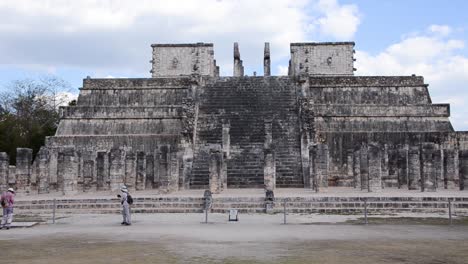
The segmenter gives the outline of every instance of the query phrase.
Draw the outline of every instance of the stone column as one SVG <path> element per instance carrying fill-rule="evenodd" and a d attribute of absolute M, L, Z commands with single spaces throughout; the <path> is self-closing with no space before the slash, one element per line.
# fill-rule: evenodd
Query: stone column
<path fill-rule="evenodd" d="M 388 179 L 389 177 L 389 160 L 388 145 L 384 143 L 381 154 L 382 155 L 381 164 L 381 173 L 382 177 L 381 178 L 381 183 L 383 189 L 384 187 L 384 179 Z"/>
<path fill-rule="evenodd" d="M 270 149 L 265 149 L 264 154 L 265 155 L 264 160 L 264 179 L 265 189 L 268 191 L 273 191 L 276 187 L 276 172 L 275 157 L 274 152 Z"/>
<path fill-rule="evenodd" d="M 12 165 L 10 165 L 8 169 L 8 185 L 11 186 L 16 186 L 16 166 Z"/>
<path fill-rule="evenodd" d="M 351 150 L 347 150 L 346 155 L 346 182 L 346 186 L 353 186 L 354 188 L 354 183 L 353 164 L 353 151 Z"/>
<path fill-rule="evenodd" d="M 421 174 L 420 153 L 420 147 L 418 146 L 411 146 L 409 147 L 408 156 L 408 186 L 409 190 L 416 190 L 420 188 L 421 188 Z"/>
<path fill-rule="evenodd" d="M 125 169 L 125 152 L 120 149 L 114 148 L 110 150 L 109 157 L 109 172 L 110 186 L 110 190 L 113 192 L 119 191 L 122 186 L 124 185 Z"/>
<path fill-rule="evenodd" d="M 270 46 L 268 42 L 265 43 L 264 52 L 264 76 L 270 76 L 271 74 L 271 69 L 270 71 L 271 66 L 270 55 Z"/>
<path fill-rule="evenodd" d="M 32 149 L 26 148 L 17 148 L 16 165 L 16 186 L 17 190 L 24 191 L 28 194 L 30 191 L 31 178 L 32 156 Z"/>
<path fill-rule="evenodd" d="M 144 152 L 138 152 L 137 155 L 136 174 L 136 190 L 145 190 L 146 176 L 146 156 Z"/>
<path fill-rule="evenodd" d="M 190 178 L 192 177 L 193 157 L 193 145 L 188 142 L 184 141 L 182 145 L 184 151 L 182 157 L 183 168 L 182 175 L 182 180 L 181 184 L 182 188 L 187 189 L 191 188 L 190 187 Z"/>
<path fill-rule="evenodd" d="M 239 46 L 237 42 L 235 42 L 234 45 L 234 65 L 233 76 L 235 77 L 239 77 L 244 76 L 244 68 L 242 64 L 243 63 L 241 59 L 240 60 L 240 55 Z"/>
<path fill-rule="evenodd" d="M 381 172 L 382 168 L 381 161 L 382 161 L 380 145 L 372 143 L 368 145 L 368 163 L 369 167 L 368 174 L 369 180 L 368 187 L 368 191 L 371 192 L 380 192 L 382 189 L 382 177 Z"/>
<path fill-rule="evenodd" d="M 57 149 L 49 149 L 49 165 L 48 163 L 49 171 L 49 190 L 54 190 L 58 191 L 57 181 L 58 175 L 57 176 L 58 168 L 58 156 Z"/>
<path fill-rule="evenodd" d="M 361 188 L 361 183 L 360 164 L 360 150 L 358 149 L 354 151 L 353 156 L 353 170 L 354 184 L 354 188 Z"/>
<path fill-rule="evenodd" d="M 440 148 L 436 150 L 438 151 L 434 151 L 434 166 L 436 174 L 436 188 L 439 189 L 444 189 L 445 184 L 444 179 L 444 173 L 443 169 L 444 165 L 443 164 L 444 158 L 443 153 L 444 155 L 443 149 Z"/>
<path fill-rule="evenodd" d="M 460 150 L 459 153 L 459 168 L 460 186 L 460 190 L 468 190 L 468 150 Z"/>
<path fill-rule="evenodd" d="M 166 155 L 167 161 L 167 170 L 163 172 L 159 171 L 165 176 L 161 175 L 160 180 L 159 190 L 163 193 L 169 193 L 178 190 L 179 180 L 179 169 L 178 162 L 179 162 L 177 150 L 168 146 Z"/>
<path fill-rule="evenodd" d="M 127 151 L 125 157 L 125 167 L 124 182 L 127 187 L 130 191 L 135 191 L 136 189 L 136 171 L 137 173 L 136 164 L 136 156 L 134 152 L 132 151 Z"/>
<path fill-rule="evenodd" d="M 109 161 L 108 159 L 109 157 L 106 151 L 99 151 L 97 152 L 96 163 L 96 186 L 98 191 L 107 190 L 109 190 Z"/>
<path fill-rule="evenodd" d="M 361 185 L 361 190 L 368 190 L 369 177 L 369 173 L 368 154 L 368 147 L 366 143 L 361 144 L 360 153 L 360 165 Z"/>
<path fill-rule="evenodd" d="M 444 179 L 446 179 L 446 184 L 444 187 L 447 189 L 455 189 L 458 185 L 459 187 L 459 157 L 458 150 L 456 149 L 445 149 L 444 152 Z"/>
<path fill-rule="evenodd" d="M 222 157 L 222 154 L 220 150 L 216 149 L 211 149 L 210 152 L 209 174 L 209 187 L 211 192 L 214 193 L 220 193 L 222 184 L 221 179 Z"/>
<path fill-rule="evenodd" d="M 169 192 L 174 192 L 179 190 L 179 157 L 177 149 L 172 149 L 171 147 L 170 158 L 170 172 L 168 181 L 166 187 L 166 191 Z"/>
<path fill-rule="evenodd" d="M 398 188 L 401 189 L 408 189 L 408 145 L 404 144 L 405 145 L 399 145 L 398 148 L 397 164 L 398 176 Z"/>
<path fill-rule="evenodd" d="M 42 147 L 39 151 L 36 156 L 35 162 L 36 168 L 36 176 L 37 180 L 38 192 L 40 194 L 45 193 L 49 193 L 49 169 L 48 167 L 49 153 L 48 149 Z"/>
<path fill-rule="evenodd" d="M 146 154 L 146 179 L 145 188 L 148 189 L 152 189 L 157 186 L 154 183 L 154 171 L 155 167 L 154 164 L 155 158 L 152 152 L 151 154 Z M 168 165 L 167 161 L 168 157 L 167 158 L 168 154 L 169 153 L 165 152 L 161 154 L 162 160 L 161 158 L 160 163 L 161 167 L 165 166 L 165 173 L 163 174 L 159 174 L 160 179 L 158 180 L 167 179 L 167 169 Z"/>
<path fill-rule="evenodd" d="M 5 152 L 0 152 L 0 190 L 6 190 L 9 185 L 8 181 L 9 177 L 9 157 L 7 153 Z"/>
<path fill-rule="evenodd" d="M 422 170 L 421 173 L 422 187 L 422 191 L 436 191 L 436 169 L 434 163 L 435 152 L 437 152 L 436 145 L 433 143 L 423 143 L 421 146 L 421 166 Z"/>
<path fill-rule="evenodd" d="M 65 148 L 65 149 L 58 151 L 58 177 L 59 187 L 63 195 L 77 194 L 78 190 L 77 177 L 78 165 L 78 161 L 76 153 L 74 148 Z"/>
<path fill-rule="evenodd" d="M 227 189 L 227 160 L 230 159 L 230 124 L 224 123 L 222 129 L 222 140 L 223 160 L 221 173 L 222 185 L 224 190 Z"/>
<path fill-rule="evenodd" d="M 96 191 L 97 188 L 96 183 L 97 182 L 95 174 L 95 161 L 93 160 L 91 155 L 90 155 L 85 159 L 83 161 L 83 190 L 84 192 L 91 191 Z"/>
<path fill-rule="evenodd" d="M 329 160 L 329 156 L 328 145 L 324 144 L 318 144 L 313 147 L 312 155 L 313 165 L 313 175 L 314 189 L 318 192 L 326 191 L 328 187 L 328 180 Z"/>

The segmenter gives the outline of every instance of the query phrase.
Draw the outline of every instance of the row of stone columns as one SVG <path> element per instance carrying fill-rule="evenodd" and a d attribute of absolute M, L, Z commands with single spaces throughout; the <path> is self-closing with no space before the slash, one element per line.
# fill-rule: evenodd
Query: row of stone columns
<path fill-rule="evenodd" d="M 114 148 L 109 151 L 87 152 L 78 152 L 73 148 L 64 148 L 57 150 L 51 150 L 43 147 L 37 154 L 34 163 L 32 163 L 32 149 L 18 148 L 17 153 L 16 166 L 10 166 L 9 157 L 5 152 L 0 153 L 0 186 L 3 190 L 8 187 L 15 187 L 19 192 L 28 193 L 47 193 L 51 191 L 59 191 L 66 195 L 84 191 L 115 191 L 125 184 L 130 190 L 140 190 L 157 188 L 163 192 L 170 192 L 179 189 L 179 183 L 184 187 L 184 178 L 180 176 L 180 161 L 179 152 L 170 146 L 162 146 L 153 153 L 126 151 L 122 149 Z"/>
<path fill-rule="evenodd" d="M 423 143 L 419 145 L 411 146 L 406 145 L 390 150 L 387 146 L 376 143 L 371 143 L 367 144 L 363 144 L 352 152 L 352 158 L 348 158 L 348 166 L 352 168 L 352 174 L 354 178 L 354 187 L 371 192 L 376 192 L 386 187 L 397 187 L 401 189 L 428 191 L 436 191 L 436 189 L 446 189 L 458 187 L 459 189 L 463 190 L 468 177 L 465 165 L 468 157 L 465 150 L 459 151 L 455 149 L 442 149 L 438 144 L 432 143 Z"/>

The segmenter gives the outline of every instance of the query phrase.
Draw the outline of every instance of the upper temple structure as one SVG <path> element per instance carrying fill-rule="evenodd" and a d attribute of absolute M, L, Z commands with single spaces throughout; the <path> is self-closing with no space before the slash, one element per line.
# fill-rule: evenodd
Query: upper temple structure
<path fill-rule="evenodd" d="M 31 149 L 18 149 L 16 166 L 9 166 L 10 161 L 6 153 L 0 153 L 0 187 L 10 186 L 27 193 L 61 192 L 65 194 L 99 191 L 116 191 L 124 184 L 132 190 L 154 190 L 162 193 L 186 189 L 208 189 L 216 193 L 228 188 L 309 188 L 319 192 L 335 186 L 356 188 L 368 192 L 377 192 L 385 188 L 397 188 L 404 190 L 435 191 L 439 189 L 468 190 L 468 132 L 455 132 L 449 120 L 450 109 L 448 104 L 433 104 L 422 76 L 354 76 L 354 42 L 328 42 L 324 43 L 292 43 L 288 76 L 271 76 L 270 46 L 266 42 L 264 54 L 264 76 L 245 76 L 239 43 L 234 44 L 232 77 L 219 77 L 220 70 L 216 63 L 213 44 L 152 44 L 151 78 L 99 79 L 85 78 L 76 105 L 61 108 L 61 119 L 55 136 L 47 138 L 45 146 L 33 157 Z"/>

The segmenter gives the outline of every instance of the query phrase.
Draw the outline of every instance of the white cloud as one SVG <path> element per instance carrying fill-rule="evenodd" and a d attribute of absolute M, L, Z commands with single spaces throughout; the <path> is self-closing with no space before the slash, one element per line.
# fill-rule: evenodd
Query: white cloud
<path fill-rule="evenodd" d="M 280 65 L 278 65 L 277 68 L 278 75 L 288 75 L 288 66 Z"/>
<path fill-rule="evenodd" d="M 319 9 L 323 11 L 325 15 L 318 20 L 322 34 L 333 37 L 340 40 L 350 40 L 355 34 L 360 23 L 360 15 L 358 9 L 356 5 L 346 5 L 340 6 L 336 0 L 320 0 L 317 5 Z"/>
<path fill-rule="evenodd" d="M 177 1 L 157 0 L 141 0 L 137 2 L 129 0 L 111 1 L 85 0 L 81 1 L 69 0 L 0 0 L 0 16 L 2 20 L 0 27 L 0 55 L 3 64 L 20 65 L 40 64 L 46 67 L 76 67 L 102 72 L 108 71 L 130 76 L 149 76 L 150 43 L 215 42 L 215 56 L 221 68 L 222 73 L 232 73 L 232 69 L 227 69 L 232 60 L 232 43 L 236 41 L 240 43 L 242 58 L 249 71 L 256 67 L 261 69 L 262 61 L 263 42 L 268 41 L 271 45 L 273 63 L 284 60 L 289 57 L 289 43 L 309 40 L 319 35 L 341 39 L 351 38 L 359 24 L 357 7 L 353 5 L 341 5 L 336 1 L 298 0 L 242 0 L 232 1 L 210 0 L 181 0 Z"/>
<path fill-rule="evenodd" d="M 429 32 L 436 34 L 439 34 L 441 36 L 445 36 L 449 35 L 452 31 L 452 28 L 446 25 L 432 25 L 428 28 Z"/>
<path fill-rule="evenodd" d="M 450 38 L 450 35 L 444 34 L 430 34 L 436 31 L 452 32 L 451 28 L 447 26 L 431 26 L 426 33 L 421 33 L 404 38 L 401 42 L 391 45 L 383 51 L 377 54 L 372 54 L 362 51 L 356 51 L 356 60 L 357 75 L 409 75 L 414 74 L 424 76 L 426 83 L 430 84 L 429 89 L 434 103 L 450 103 L 453 124 L 456 129 L 468 130 L 468 126 L 465 121 L 468 111 L 465 102 L 468 97 L 468 58 L 457 54 L 464 48 L 464 42 L 460 40 Z"/>

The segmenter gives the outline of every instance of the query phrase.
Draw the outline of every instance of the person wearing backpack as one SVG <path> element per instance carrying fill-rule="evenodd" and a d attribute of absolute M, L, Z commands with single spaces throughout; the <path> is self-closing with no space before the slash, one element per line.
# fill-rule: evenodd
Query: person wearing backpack
<path fill-rule="evenodd" d="M 123 222 L 120 224 L 125 225 L 131 225 L 131 218 L 130 209 L 130 205 L 133 204 L 133 199 L 129 193 L 127 188 L 126 186 L 122 186 L 120 190 L 121 190 L 121 194 L 118 195 L 119 198 L 122 205 L 122 210 Z"/>
<path fill-rule="evenodd" d="M 15 192 L 13 188 L 9 188 L 7 191 L 2 194 L 0 199 L 3 210 L 3 217 L 0 224 L 0 229 L 6 228 L 7 230 L 10 229 L 11 224 L 13 220 L 13 212 L 14 200 Z"/>

